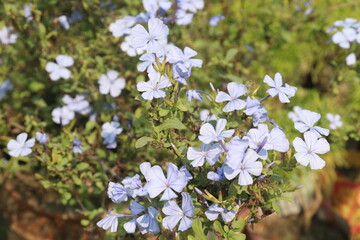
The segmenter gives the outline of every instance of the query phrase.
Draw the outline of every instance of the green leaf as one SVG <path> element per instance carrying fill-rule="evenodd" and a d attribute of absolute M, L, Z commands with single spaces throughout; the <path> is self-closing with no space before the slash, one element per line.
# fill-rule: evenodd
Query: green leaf
<path fill-rule="evenodd" d="M 246 235 L 239 232 L 230 231 L 228 234 L 228 239 L 233 240 L 244 240 L 246 239 Z"/>
<path fill-rule="evenodd" d="M 136 141 L 135 146 L 136 148 L 140 148 L 144 146 L 148 143 L 156 140 L 150 137 L 145 136 L 143 137 L 142 137 Z"/>
<path fill-rule="evenodd" d="M 172 128 L 180 130 L 186 129 L 186 127 L 181 121 L 176 118 L 166 119 L 165 121 L 162 125 L 158 126 L 159 131 L 167 130 L 168 129 Z"/>
<path fill-rule="evenodd" d="M 221 223 L 219 221 L 215 221 L 213 225 L 215 231 L 221 233 L 222 236 L 225 236 L 226 234 L 223 229 Z"/>
<path fill-rule="evenodd" d="M 238 52 L 239 51 L 235 48 L 232 48 L 228 50 L 226 54 L 225 59 L 226 61 L 230 61 L 231 59 L 235 57 L 235 56 Z"/>
<path fill-rule="evenodd" d="M 84 162 L 81 163 L 76 166 L 76 170 L 77 169 L 80 171 L 87 169 L 89 166 L 89 164 Z"/>
<path fill-rule="evenodd" d="M 200 220 L 201 219 L 198 219 L 194 220 L 192 225 L 192 229 L 195 235 L 196 240 L 206 240 L 206 237 L 204 233 L 204 228 L 203 230 L 202 224 Z"/>
<path fill-rule="evenodd" d="M 236 229 L 242 230 L 245 226 L 246 223 L 244 219 L 240 217 L 238 220 L 233 222 L 232 225 L 233 228 L 238 228 Z"/>
<path fill-rule="evenodd" d="M 168 115 L 168 114 L 170 111 L 170 109 L 166 108 L 160 108 L 159 111 L 159 115 L 163 117 L 164 116 Z"/>

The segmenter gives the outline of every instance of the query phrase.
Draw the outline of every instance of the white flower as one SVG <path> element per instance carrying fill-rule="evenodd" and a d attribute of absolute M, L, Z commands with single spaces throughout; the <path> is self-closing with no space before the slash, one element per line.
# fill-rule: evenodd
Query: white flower
<path fill-rule="evenodd" d="M 143 55 L 138 59 L 141 61 L 143 61 L 137 66 L 138 71 L 143 72 L 144 72 L 146 69 L 148 73 L 152 72 L 156 72 L 155 71 L 153 67 L 156 63 L 156 58 L 154 54 L 150 53 L 147 53 Z M 162 62 L 163 60 L 163 58 L 160 58 L 159 61 Z"/>
<path fill-rule="evenodd" d="M 252 116 L 252 121 L 254 126 L 258 126 L 258 124 L 264 122 L 268 120 L 267 112 L 266 108 L 262 105 L 261 105 L 260 101 L 256 99 L 252 99 L 249 97 L 247 97 L 246 106 L 246 110 L 244 110 L 244 112 L 247 116 L 248 115 Z"/>
<path fill-rule="evenodd" d="M 108 215 L 104 218 L 98 222 L 97 221 L 97 226 L 104 229 L 105 230 L 112 229 L 109 231 L 113 232 L 116 232 L 118 227 L 118 217 L 122 215 L 114 213 L 111 211 L 113 210 L 109 211 Z"/>
<path fill-rule="evenodd" d="M 206 109 L 204 109 L 200 111 L 200 120 L 204 122 L 208 122 L 212 120 L 217 120 L 216 116 L 214 114 L 210 115 L 210 111 Z"/>
<path fill-rule="evenodd" d="M 227 157 L 225 161 L 224 174 L 227 179 L 230 180 L 234 179 L 235 177 L 239 175 L 238 184 L 241 185 L 249 185 L 253 183 L 253 179 L 252 179 L 251 175 L 260 176 L 263 167 L 261 162 L 257 161 L 258 157 L 257 153 L 252 149 L 248 149 L 245 154 L 245 156 L 242 154 L 237 155 L 235 154 Z"/>
<path fill-rule="evenodd" d="M 169 63 L 179 63 L 179 62 L 185 65 L 187 69 L 191 69 L 191 67 L 194 67 L 201 68 L 202 66 L 203 61 L 200 59 L 192 59 L 192 57 L 196 56 L 197 52 L 192 49 L 188 47 L 185 47 L 183 52 L 179 47 L 173 46 L 168 51 L 167 55 L 167 59 Z"/>
<path fill-rule="evenodd" d="M 357 33 L 355 29 L 349 27 L 345 27 L 340 31 L 336 32 L 332 37 L 332 39 L 334 43 L 339 45 L 342 48 L 346 49 L 350 48 L 350 42 L 351 42 L 355 41 Z"/>
<path fill-rule="evenodd" d="M 44 145 L 45 144 L 48 142 L 48 138 L 46 134 L 41 132 L 36 132 L 36 138 L 40 143 Z"/>
<path fill-rule="evenodd" d="M 356 57 L 355 53 L 353 53 L 349 54 L 346 58 L 346 63 L 348 66 L 353 65 L 357 64 L 356 63 Z"/>
<path fill-rule="evenodd" d="M 13 34 L 9 33 L 13 30 L 13 27 L 8 27 L 4 26 L 1 30 L 0 28 L 0 43 L 7 45 L 8 44 L 12 44 L 16 42 L 18 36 L 17 34 Z"/>
<path fill-rule="evenodd" d="M 58 55 L 56 58 L 56 63 L 52 62 L 48 62 L 46 66 L 46 71 L 51 74 L 50 75 L 51 80 L 56 81 L 60 79 L 61 78 L 65 79 L 69 79 L 71 76 L 71 72 L 66 68 L 72 66 L 74 63 L 74 61 L 72 57 L 70 56 L 62 55 Z"/>
<path fill-rule="evenodd" d="M 219 103 L 225 101 L 229 101 L 225 106 L 223 109 L 224 112 L 229 112 L 242 109 L 246 106 L 246 102 L 240 99 L 238 99 L 239 97 L 244 95 L 247 91 L 247 87 L 245 85 L 236 83 L 237 82 L 232 82 L 227 85 L 227 87 L 229 94 L 225 93 L 226 92 L 219 91 L 216 97 L 215 101 Z"/>
<path fill-rule="evenodd" d="M 340 115 L 336 114 L 335 115 L 330 113 L 326 114 L 327 119 L 330 123 L 329 127 L 331 127 L 329 128 L 335 130 L 343 125 L 343 123 L 342 123 Z"/>
<path fill-rule="evenodd" d="M 31 11 L 31 8 L 32 4 L 28 4 L 30 5 L 25 5 L 23 9 L 24 13 L 24 17 L 28 20 L 26 21 L 31 21 L 33 18 Z"/>
<path fill-rule="evenodd" d="M 301 107 L 297 106 L 293 107 L 293 112 L 289 112 L 288 115 L 289 118 L 294 122 L 300 121 L 300 116 L 303 109 Z"/>
<path fill-rule="evenodd" d="M 317 137 L 321 137 L 321 135 L 328 136 L 329 134 L 329 130 L 321 127 L 315 126 L 314 126 L 317 121 L 321 118 L 321 114 L 304 109 L 300 111 L 299 117 L 299 121 L 295 122 L 294 126 L 299 132 L 303 133 L 307 131 L 311 131 L 315 133 Z"/>
<path fill-rule="evenodd" d="M 135 56 L 143 54 L 145 52 L 146 48 L 142 47 L 143 48 L 136 48 L 131 45 L 131 36 L 126 36 L 124 40 L 124 42 L 122 42 L 120 46 L 121 50 L 125 52 L 131 57 L 135 57 Z"/>
<path fill-rule="evenodd" d="M 156 16 L 156 12 L 161 8 L 161 9 L 166 11 L 170 9 L 172 5 L 172 2 L 168 0 L 143 0 L 143 6 L 146 11 L 150 14 L 150 16 L 154 17 Z"/>
<path fill-rule="evenodd" d="M 189 11 L 195 13 L 199 10 L 204 8 L 204 0 L 179 0 L 177 1 L 179 8 L 180 8 L 185 11 Z"/>
<path fill-rule="evenodd" d="M 205 213 L 206 217 L 211 221 L 215 221 L 221 213 L 222 218 L 225 223 L 232 221 L 236 214 L 237 213 L 233 210 L 230 210 L 230 211 L 225 208 L 218 206 L 219 205 L 215 203 L 211 205 Z"/>
<path fill-rule="evenodd" d="M 109 94 L 109 92 L 112 97 L 118 97 L 121 93 L 124 88 L 126 83 L 124 78 L 118 78 L 118 72 L 113 70 L 109 70 L 106 75 L 102 75 L 99 81 L 99 87 L 100 93 L 104 95 Z"/>
<path fill-rule="evenodd" d="M 330 151 L 330 146 L 326 139 L 322 138 L 318 139 L 317 135 L 313 132 L 308 132 L 304 133 L 304 137 L 305 141 L 298 137 L 293 140 L 293 145 L 297 153 L 294 155 L 297 161 L 302 165 L 307 166 L 310 162 L 310 169 L 322 169 L 327 163 L 316 154 L 322 154 L 326 153 Z"/>
<path fill-rule="evenodd" d="M 276 73 L 275 76 L 274 81 L 270 76 L 266 75 L 263 81 L 267 84 L 273 88 L 268 89 L 267 92 L 269 94 L 273 97 L 277 95 L 279 95 L 279 100 L 283 103 L 288 103 L 290 102 L 289 98 L 293 97 L 295 94 L 297 90 L 298 89 L 287 84 L 286 83 L 284 87 L 282 86 L 283 84 L 282 77 L 280 73 Z"/>
<path fill-rule="evenodd" d="M 8 142 L 7 147 L 9 150 L 9 155 L 13 156 L 14 157 L 25 156 L 29 155 L 32 151 L 31 147 L 33 147 L 35 143 L 35 139 L 33 138 L 26 140 L 28 136 L 28 134 L 26 133 L 22 133 L 17 136 L 16 140 L 15 140 L 12 139 Z"/>
<path fill-rule="evenodd" d="M 204 100 L 200 93 L 202 92 L 198 90 L 188 90 L 186 93 L 187 97 L 187 99 L 190 103 L 192 99 L 193 99 L 203 102 Z"/>
<path fill-rule="evenodd" d="M 218 119 L 216 124 L 216 128 L 212 127 L 214 126 L 209 123 L 204 123 L 200 129 L 200 133 L 199 140 L 206 144 L 210 144 L 212 142 L 217 142 L 229 137 L 230 137 L 234 134 L 235 130 L 233 129 L 223 131 L 226 125 L 227 121 L 226 119 Z"/>
<path fill-rule="evenodd" d="M 64 29 L 68 30 L 70 27 L 67 17 L 65 15 L 61 15 L 63 16 L 58 17 L 58 20 L 60 24 Z"/>
<path fill-rule="evenodd" d="M 359 24 L 356 19 L 352 18 L 347 18 L 344 20 L 339 20 L 334 22 L 334 26 L 339 27 L 353 27 L 357 28 L 360 27 Z"/>
<path fill-rule="evenodd" d="M 205 144 L 201 143 L 200 150 L 196 148 L 192 147 L 189 147 L 187 153 L 187 159 L 191 161 L 191 165 L 194 167 L 198 167 L 203 166 L 205 158 L 210 165 L 214 165 L 219 157 L 223 150 L 222 149 L 218 143 L 213 145 Z"/>
<path fill-rule="evenodd" d="M 165 49 L 163 43 L 167 41 L 167 37 L 169 33 L 168 27 L 159 19 L 155 18 L 151 18 L 148 22 L 148 27 L 149 31 L 146 30 L 142 25 L 138 24 L 131 29 L 132 45 L 136 48 L 146 47 L 148 53 L 154 53 L 161 57 L 165 53 Z"/>
<path fill-rule="evenodd" d="M 84 95 L 77 94 L 75 98 L 72 98 L 69 94 L 65 94 L 62 99 L 63 103 L 67 106 L 70 111 L 76 112 L 86 115 L 84 114 L 88 114 L 91 110 L 91 108 L 89 102 L 86 100 Z"/>
<path fill-rule="evenodd" d="M 146 82 L 142 81 L 137 84 L 137 89 L 139 92 L 143 92 L 142 97 L 147 100 L 151 100 L 154 98 L 164 98 L 167 94 L 162 90 L 161 89 L 169 87 L 172 85 L 168 78 L 165 76 L 159 74 L 161 73 L 155 72 L 153 73 L 149 73 L 148 75 L 150 79 L 150 80 Z"/>
<path fill-rule="evenodd" d="M 52 119 L 55 123 L 63 125 L 63 126 L 69 124 L 71 120 L 73 120 L 75 116 L 75 113 L 65 106 L 61 107 L 59 107 L 55 108 L 52 112 Z"/>
<path fill-rule="evenodd" d="M 131 33 L 131 27 L 133 27 L 136 23 L 136 17 L 128 16 L 124 16 L 126 17 L 121 18 L 110 24 L 109 29 L 112 33 L 114 37 L 121 37 L 126 34 L 127 35 Z"/>
<path fill-rule="evenodd" d="M 119 135 L 123 130 L 124 129 L 120 127 L 120 123 L 116 121 L 112 121 L 114 122 L 107 122 L 103 124 L 102 129 L 101 135 L 104 139 L 103 143 L 107 145 L 106 147 L 109 149 L 113 149 L 116 148 L 117 145 L 116 140 L 117 135 Z"/>

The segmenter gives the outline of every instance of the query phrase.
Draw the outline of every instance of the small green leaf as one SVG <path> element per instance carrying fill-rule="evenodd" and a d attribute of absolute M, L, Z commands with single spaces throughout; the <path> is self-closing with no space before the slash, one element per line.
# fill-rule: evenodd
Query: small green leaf
<path fill-rule="evenodd" d="M 156 140 L 150 137 L 145 136 L 143 137 L 142 137 L 136 141 L 135 146 L 136 148 L 140 148 L 144 146 L 148 143 Z"/>
<path fill-rule="evenodd" d="M 219 221 L 215 221 L 213 225 L 215 231 L 218 232 L 223 236 L 225 236 L 226 233 L 224 231 L 220 222 Z"/>
<path fill-rule="evenodd" d="M 159 131 L 166 130 L 172 128 L 180 130 L 186 129 L 186 127 L 181 121 L 176 118 L 173 118 L 169 119 L 165 120 L 165 121 L 162 125 L 158 126 L 159 130 Z"/>
<path fill-rule="evenodd" d="M 206 240 L 206 237 L 204 233 L 204 228 L 203 230 L 202 224 L 200 220 L 201 219 L 197 219 L 195 220 L 194 220 L 192 225 L 192 229 L 195 235 L 195 238 L 198 240 Z"/>
<path fill-rule="evenodd" d="M 89 166 L 89 165 L 90 164 L 83 162 L 79 164 L 75 167 L 80 171 L 87 169 Z"/>
<path fill-rule="evenodd" d="M 232 225 L 233 228 L 237 228 L 237 229 L 241 230 L 243 229 L 245 225 L 245 221 L 244 219 L 240 217 L 238 220 L 233 222 Z"/>
<path fill-rule="evenodd" d="M 230 231 L 228 234 L 228 239 L 233 240 L 244 240 L 246 239 L 246 235 L 239 232 Z"/>

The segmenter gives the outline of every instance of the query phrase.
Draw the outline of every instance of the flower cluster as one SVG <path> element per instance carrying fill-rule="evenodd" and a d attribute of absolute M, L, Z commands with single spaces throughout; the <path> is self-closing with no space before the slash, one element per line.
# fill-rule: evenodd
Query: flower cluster
<path fill-rule="evenodd" d="M 207 99 L 221 112 L 210 117 L 210 110 L 203 109 L 200 114 L 202 122 L 197 138 L 200 142 L 188 141 L 186 154 L 177 152 L 177 147 L 171 142 L 171 146 L 182 164 L 168 163 L 166 176 L 159 165 L 152 166 L 147 162 L 140 164 L 140 170 L 146 182 L 141 181 L 139 175 L 125 178 L 121 183 L 109 182 L 108 196 L 115 203 L 131 201 L 129 206 L 131 214 L 116 214 L 113 210 L 102 220 L 97 223 L 99 227 L 116 231 L 118 224 L 118 218 L 131 218 L 129 222 L 124 222 L 123 227 L 128 233 L 134 233 L 137 227 L 141 233 L 159 234 L 161 230 L 159 226 L 160 218 L 163 228 L 172 231 L 185 231 L 191 227 L 195 218 L 204 217 L 210 221 L 215 221 L 220 214 L 224 223 L 230 223 L 238 220 L 235 215 L 247 205 L 233 200 L 240 196 L 221 189 L 229 184 L 241 187 L 250 187 L 271 176 L 271 169 L 276 166 L 275 160 L 278 155 L 284 157 L 291 147 L 285 132 L 274 120 L 269 118 L 264 102 L 268 98 L 278 96 L 281 103 L 289 103 L 291 98 L 295 96 L 297 88 L 283 83 L 281 73 L 276 73 L 274 79 L 266 75 L 263 82 L 271 87 L 266 92 L 270 94 L 258 100 L 248 92 L 248 87 L 244 84 L 233 82 L 227 83 L 227 92 L 218 90 L 211 85 L 213 92 L 191 89 L 188 81 L 193 66 L 199 68 L 203 65 L 201 59 L 193 59 L 197 52 L 187 47 L 183 50 L 168 42 L 169 29 L 159 18 L 149 18 L 148 29 L 139 24 L 129 30 L 133 45 L 147 52 L 140 57 L 139 72 L 147 72 L 149 80 L 138 82 L 136 87 L 141 95 L 140 100 L 170 106 L 178 101 L 182 89 L 186 89 L 186 97 L 190 103 L 193 99 L 203 102 Z M 289 114 L 295 123 L 295 128 L 304 135 L 304 140 L 296 136 L 292 145 L 296 152 L 293 156 L 299 164 L 315 169 L 322 169 L 326 162 L 317 155 L 329 152 L 331 146 L 323 136 L 329 135 L 329 130 L 314 125 L 321 118 L 320 114 L 296 107 L 296 112 Z M 242 111 L 244 119 L 251 119 L 250 123 L 243 123 L 243 128 L 239 121 L 233 122 L 232 116 L 239 116 Z M 116 138 L 116 127 L 112 127 L 112 134 L 104 135 L 104 144 L 108 144 L 108 139 Z M 213 189 L 218 189 L 221 193 L 218 198 L 214 197 Z M 194 199 L 203 203 L 198 209 L 193 203 Z M 208 182 L 204 185 L 204 176 Z"/>
<path fill-rule="evenodd" d="M 166 27 L 161 31 L 154 27 L 161 26 L 158 20 L 162 20 L 167 23 L 174 22 L 178 25 L 186 25 L 191 23 L 194 15 L 196 12 L 204 7 L 204 0 L 176 0 L 172 1 L 168 0 L 143 0 L 143 6 L 146 12 L 142 12 L 136 16 L 126 16 L 121 18 L 110 24 L 109 29 L 114 37 L 121 37 L 125 36 L 124 41 L 120 46 L 122 50 L 132 57 L 143 54 L 146 50 L 149 53 L 161 53 L 156 49 L 166 45 Z M 145 33 L 146 30 L 140 25 L 136 28 L 132 28 L 138 23 L 142 23 L 144 22 L 149 22 L 149 31 Z M 139 42 L 133 41 L 136 34 L 143 35 L 143 39 L 138 39 Z M 150 39 L 147 44 L 143 44 L 146 39 Z M 216 20 L 214 18 L 213 22 L 217 22 L 222 19 Z M 157 19 L 157 24 L 152 19 Z M 160 52 L 164 55 L 166 52 Z M 150 20 L 152 21 L 150 25 Z"/>
<path fill-rule="evenodd" d="M 333 33 L 332 38 L 332 42 L 345 49 L 349 49 L 351 45 L 351 43 L 355 43 L 356 41 L 359 45 L 360 43 L 360 22 L 353 18 L 345 18 L 347 19 L 335 21 L 333 26 L 329 28 L 328 32 L 332 32 Z M 356 57 L 355 53 L 350 53 L 346 58 L 346 64 L 349 65 L 355 65 L 356 63 Z"/>

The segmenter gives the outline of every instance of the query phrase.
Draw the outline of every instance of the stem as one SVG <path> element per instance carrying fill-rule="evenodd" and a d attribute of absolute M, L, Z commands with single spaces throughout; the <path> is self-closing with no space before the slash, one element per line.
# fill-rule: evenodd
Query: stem
<path fill-rule="evenodd" d="M 272 96 L 270 95 L 268 95 L 266 96 L 260 100 L 260 104 L 261 103 L 266 100 L 270 97 Z"/>
<path fill-rule="evenodd" d="M 219 142 L 222 147 L 226 153 L 227 151 L 228 153 L 228 150 L 225 145 L 223 140 L 222 140 Z"/>

